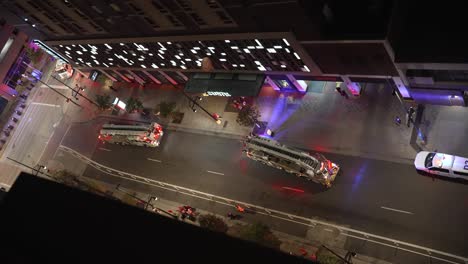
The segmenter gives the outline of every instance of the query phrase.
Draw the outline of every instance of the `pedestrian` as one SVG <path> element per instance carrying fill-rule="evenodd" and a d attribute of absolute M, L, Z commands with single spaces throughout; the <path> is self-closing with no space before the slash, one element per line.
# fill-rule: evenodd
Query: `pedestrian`
<path fill-rule="evenodd" d="M 246 210 L 245 209 L 239 205 L 236 205 L 237 212 L 238 211 L 242 213 Z"/>

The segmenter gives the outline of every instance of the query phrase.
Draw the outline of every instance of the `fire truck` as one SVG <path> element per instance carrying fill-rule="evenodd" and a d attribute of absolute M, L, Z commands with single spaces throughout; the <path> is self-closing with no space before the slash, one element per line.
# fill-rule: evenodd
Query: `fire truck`
<path fill-rule="evenodd" d="M 339 166 L 327 159 L 322 155 L 317 153 L 312 155 L 303 151 L 283 145 L 276 141 L 255 135 L 251 135 L 246 137 L 243 150 L 249 158 L 260 162 L 266 165 L 280 169 L 306 179 L 323 185 L 328 188 L 332 186 L 332 183 L 339 171 Z"/>
<path fill-rule="evenodd" d="M 104 124 L 100 132 L 98 137 L 101 141 L 115 144 L 128 145 L 132 145 L 150 147 L 155 147 L 159 146 L 163 133 L 162 127 L 158 124 L 154 122 L 150 124 L 123 125 L 115 124 Z"/>

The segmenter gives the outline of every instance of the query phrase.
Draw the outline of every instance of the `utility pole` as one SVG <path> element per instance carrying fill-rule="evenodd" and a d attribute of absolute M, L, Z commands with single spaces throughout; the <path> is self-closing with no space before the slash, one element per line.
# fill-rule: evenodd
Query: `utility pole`
<path fill-rule="evenodd" d="M 152 208 L 165 213 L 166 214 L 176 219 L 177 219 L 177 215 L 175 215 L 157 207 L 153 206 L 150 202 L 152 197 L 151 196 L 149 201 L 146 201 L 136 196 L 121 189 L 120 190 L 120 185 L 119 183 L 116 187 L 116 191 L 117 190 L 127 195 L 128 195 L 133 198 L 140 202 L 145 204 L 145 208 L 146 210 L 148 205 L 149 206 Z"/>
<path fill-rule="evenodd" d="M 65 83 L 61 80 L 52 75 L 50 76 L 53 78 L 70 89 L 72 90 L 72 96 L 74 93 L 76 98 L 78 94 L 79 95 L 81 96 L 89 102 L 93 104 L 98 107 L 100 106 L 95 102 L 87 97 L 81 93 L 78 91 L 80 91 L 80 87 L 76 87 L 78 88 L 76 90 L 71 87 Z"/>

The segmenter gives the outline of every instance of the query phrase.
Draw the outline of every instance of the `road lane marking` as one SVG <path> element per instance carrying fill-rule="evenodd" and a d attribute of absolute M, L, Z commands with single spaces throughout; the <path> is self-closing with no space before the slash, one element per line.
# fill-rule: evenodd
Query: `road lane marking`
<path fill-rule="evenodd" d="M 221 173 L 207 170 L 209 171 L 206 172 L 219 175 L 224 175 L 224 173 Z"/>
<path fill-rule="evenodd" d="M 400 210 L 392 208 L 381 206 L 382 209 L 393 211 L 412 215 L 414 214 L 411 212 L 406 211 L 402 210 Z"/>
<path fill-rule="evenodd" d="M 450 260 L 435 256 L 434 253 L 439 254 L 445 257 L 448 257 L 463 261 L 468 263 L 468 258 L 446 252 L 425 247 L 395 239 L 369 233 L 355 229 L 334 224 L 315 219 L 307 218 L 301 216 L 297 216 L 295 218 L 307 220 L 307 223 L 302 222 L 282 217 L 277 215 L 269 214 L 259 211 L 256 212 L 256 213 L 291 222 L 307 226 L 314 227 L 318 224 L 335 228 L 340 229 L 340 234 L 362 240 L 387 246 L 419 255 L 451 263 L 457 264 L 461 262 L 454 262 Z M 130 173 L 124 172 L 101 165 L 105 168 L 112 169 L 114 173 L 106 173 L 109 175 L 128 180 L 146 184 L 170 191 L 177 191 L 169 186 L 177 186 L 171 184 L 153 180 L 153 183 L 145 183 L 140 180 L 147 178 L 137 175 L 131 179 L 114 174 L 116 172 L 121 172 L 127 175 L 135 175 Z M 214 201 L 217 203 L 232 207 L 232 202 L 235 202 L 239 204 L 245 204 L 245 202 L 238 201 L 214 195 L 208 197 L 200 196 L 200 194 L 207 195 L 209 194 L 187 188 L 179 187 L 190 191 L 194 191 L 198 193 L 198 195 L 184 192 L 179 190 L 178 193 L 182 193 L 189 196 L 195 197 L 209 201 Z M 94 167 L 98 163 L 84 156 L 89 164 Z M 425 252 L 418 252 L 402 247 L 402 245 L 410 247 L 424 251 Z M 351 232 L 365 236 L 366 237 L 360 237 L 345 233 L 347 232 Z M 69 149 L 72 153 L 77 151 L 65 146 L 60 146 L 62 149 Z M 369 238 L 369 237 L 383 240 L 388 243 L 379 242 Z M 211 199 L 214 196 L 222 200 L 226 200 L 226 202 Z M 278 213 L 287 214 L 284 212 L 270 209 Z M 311 220 L 315 224 L 308 224 Z M 169 187 L 165 187 L 166 183 Z M 137 176 L 140 179 L 136 179 Z M 250 205 L 256 207 L 258 206 L 252 205 Z"/>
<path fill-rule="evenodd" d="M 60 105 L 54 104 L 50 104 L 37 102 L 32 102 L 31 105 L 38 105 L 45 106 L 56 107 L 58 108 L 62 106 Z"/>
<path fill-rule="evenodd" d="M 148 160 L 161 163 L 163 161 L 160 160 L 149 158 L 146 159 Z"/>
<path fill-rule="evenodd" d="M 99 149 L 105 151 L 111 151 L 111 150 L 104 148 L 100 147 Z"/>

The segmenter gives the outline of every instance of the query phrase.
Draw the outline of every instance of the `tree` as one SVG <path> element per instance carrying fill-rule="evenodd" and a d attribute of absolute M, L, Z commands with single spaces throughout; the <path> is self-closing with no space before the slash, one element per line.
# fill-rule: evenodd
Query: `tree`
<path fill-rule="evenodd" d="M 176 104 L 175 102 L 166 102 L 164 101 L 158 104 L 158 108 L 159 112 L 162 117 L 166 117 L 170 114 L 175 110 Z"/>
<path fill-rule="evenodd" d="M 134 112 L 139 111 L 143 109 L 143 105 L 141 101 L 137 98 L 133 97 L 130 97 L 127 102 L 126 108 L 127 112 L 131 113 Z"/>
<path fill-rule="evenodd" d="M 262 245 L 274 248 L 279 248 L 281 241 L 275 236 L 267 225 L 258 222 L 258 223 L 243 226 L 240 231 L 240 237 L 244 239 L 262 244 Z"/>
<path fill-rule="evenodd" d="M 211 214 L 206 214 L 208 215 L 203 215 L 199 216 L 199 220 L 200 226 L 216 232 L 226 233 L 228 229 L 227 225 L 222 218 L 216 216 Z"/>
<path fill-rule="evenodd" d="M 96 95 L 96 102 L 98 105 L 99 109 L 104 110 L 109 109 L 112 105 L 110 95 Z"/>
<path fill-rule="evenodd" d="M 239 111 L 237 119 L 236 118 L 237 123 L 243 126 L 248 126 L 246 127 L 252 126 L 256 123 L 257 123 L 261 115 L 259 111 L 255 106 L 249 106 L 251 105 L 243 107 L 240 111 Z"/>

